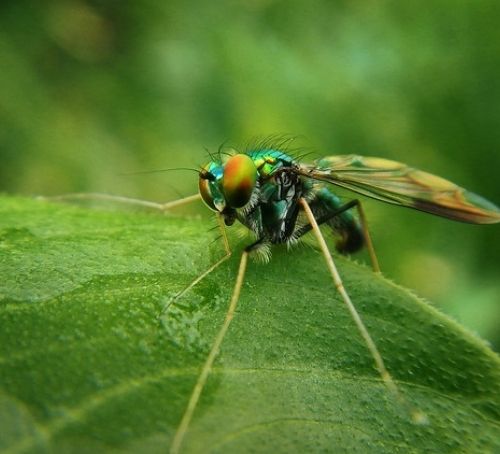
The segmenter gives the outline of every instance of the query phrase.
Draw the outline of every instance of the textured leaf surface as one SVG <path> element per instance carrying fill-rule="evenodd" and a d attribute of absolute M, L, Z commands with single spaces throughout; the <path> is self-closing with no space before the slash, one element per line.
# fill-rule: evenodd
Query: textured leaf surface
<path fill-rule="evenodd" d="M 239 255 L 208 277 L 168 312 L 163 324 L 155 318 L 162 305 L 220 256 L 223 248 L 215 242 L 204 220 L 144 213 L 108 212 L 16 198 L 1 198 L 0 213 L 0 450 L 8 452 L 166 452 L 213 337 L 221 323 L 234 279 Z M 277 247 L 270 265 L 251 262 L 236 316 L 224 343 L 184 444 L 185 452 L 415 452 L 497 452 L 500 448 L 500 360 L 482 342 L 414 296 L 367 269 L 341 258 L 337 260 L 347 288 L 407 399 L 428 414 L 429 425 L 413 425 L 404 411 L 387 393 L 352 322 L 332 286 L 319 252 L 307 247 L 288 252 Z"/>

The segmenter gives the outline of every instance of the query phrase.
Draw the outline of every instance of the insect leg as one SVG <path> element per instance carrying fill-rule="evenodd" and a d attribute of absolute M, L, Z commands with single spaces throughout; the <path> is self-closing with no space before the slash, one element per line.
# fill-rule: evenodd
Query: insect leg
<path fill-rule="evenodd" d="M 366 246 L 368 250 L 372 264 L 373 271 L 380 274 L 380 269 L 378 260 L 374 249 L 372 240 L 370 235 L 364 210 L 360 201 L 355 199 L 355 205 L 358 211 L 359 217 L 366 243 Z"/>
<path fill-rule="evenodd" d="M 328 266 L 329 271 L 336 287 L 342 299 L 346 305 L 374 361 L 380 375 L 386 386 L 397 399 L 409 409 L 409 406 L 403 397 L 392 377 L 386 368 L 382 357 L 359 314 L 345 289 L 332 256 L 311 209 L 308 202 L 304 198 L 300 198 L 300 202 L 311 225 L 311 227 L 316 237 Z M 410 408 L 410 413 L 414 421 L 421 423 L 425 421 L 425 415 L 418 411 Z"/>
<path fill-rule="evenodd" d="M 369 253 L 372 266 L 374 272 L 380 273 L 379 263 L 374 249 L 372 240 L 369 231 L 365 214 L 360 201 L 356 199 L 346 203 L 334 211 L 325 214 L 319 217 L 316 221 L 318 225 L 325 223 L 344 212 L 354 207 L 357 208 L 365 242 Z M 296 234 L 297 238 L 312 230 L 313 228 L 312 224 L 308 224 L 297 230 Z"/>
<path fill-rule="evenodd" d="M 165 211 L 175 207 L 187 204 L 197 200 L 202 199 L 200 195 L 196 194 L 166 203 L 159 203 L 150 201 L 102 193 L 73 193 L 57 196 L 42 196 L 38 199 L 60 201 L 83 200 L 88 200 L 105 201 L 121 203 L 131 205 L 139 206 Z"/>
<path fill-rule="evenodd" d="M 343 205 L 338 209 L 334 211 L 328 213 L 322 216 L 319 216 L 316 220 L 317 224 L 320 225 L 325 223 L 356 205 L 356 200 L 353 200 Z M 309 232 L 313 229 L 313 226 L 309 223 L 297 229 L 296 234 L 297 238 L 298 238 Z"/>
<path fill-rule="evenodd" d="M 177 454 L 179 451 L 186 433 L 188 429 L 198 402 L 224 338 L 227 332 L 234 315 L 243 283 L 249 255 L 250 251 L 258 247 L 262 240 L 259 240 L 244 249 L 240 261 L 237 278 L 223 324 L 216 337 L 213 343 L 210 351 L 198 377 L 197 381 L 191 395 L 187 406 L 170 447 L 170 454 Z"/>
<path fill-rule="evenodd" d="M 197 277 L 187 286 L 168 301 L 164 306 L 158 316 L 160 319 L 170 307 L 187 292 L 195 286 L 230 257 L 232 253 L 230 249 L 228 240 L 223 221 L 221 216 L 217 215 L 218 226 L 219 226 L 222 236 L 224 244 L 225 251 L 225 255 L 223 257 L 213 264 L 205 271 Z"/>

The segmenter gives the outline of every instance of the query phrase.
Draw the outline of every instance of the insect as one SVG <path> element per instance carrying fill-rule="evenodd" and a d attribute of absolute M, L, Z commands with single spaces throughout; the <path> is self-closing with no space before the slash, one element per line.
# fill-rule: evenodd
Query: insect
<path fill-rule="evenodd" d="M 343 285 L 339 274 L 319 226 L 327 225 L 337 237 L 336 250 L 341 253 L 352 253 L 366 246 L 374 272 L 380 272 L 361 202 L 356 199 L 343 203 L 332 190 L 332 186 L 338 186 L 356 193 L 396 205 L 412 208 L 454 220 L 477 224 L 500 223 L 500 209 L 492 203 L 440 177 L 410 167 L 401 163 L 380 158 L 351 155 L 327 156 L 307 165 L 300 162 L 278 146 L 264 143 L 243 153 L 219 154 L 199 170 L 199 194 L 166 204 L 159 204 L 131 199 L 100 195 L 100 198 L 109 198 L 165 210 L 201 198 L 208 207 L 216 213 L 222 233 L 226 254 L 175 296 L 174 300 L 179 298 L 230 257 L 231 253 L 224 226 L 231 226 L 237 221 L 253 233 L 255 240 L 242 251 L 236 280 L 224 322 L 215 339 L 195 385 L 171 446 L 170 453 L 179 452 L 216 357 L 234 315 L 243 283 L 249 255 L 258 254 L 265 259 L 269 259 L 271 246 L 278 244 L 293 244 L 309 231 L 315 234 L 334 285 L 348 309 L 373 359 L 380 376 L 391 392 L 405 405 L 405 401 L 385 365 L 383 359 Z M 426 416 L 409 407 L 414 420 L 421 423 Z M 357 218 L 352 214 L 354 208 L 357 212 Z"/>

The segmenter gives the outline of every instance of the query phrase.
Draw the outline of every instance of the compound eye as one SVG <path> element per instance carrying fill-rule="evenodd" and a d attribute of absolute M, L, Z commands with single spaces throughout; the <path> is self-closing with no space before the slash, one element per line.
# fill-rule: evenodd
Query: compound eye
<path fill-rule="evenodd" d="M 224 166 L 222 185 L 224 195 L 227 205 L 232 208 L 240 208 L 244 206 L 249 202 L 257 181 L 258 171 L 253 161 L 248 155 L 242 154 L 236 154 L 228 159 Z"/>
<path fill-rule="evenodd" d="M 199 192 L 205 204 L 212 210 L 217 211 L 216 207 L 215 207 L 213 198 L 211 193 L 210 186 L 210 181 L 202 171 L 199 180 Z"/>

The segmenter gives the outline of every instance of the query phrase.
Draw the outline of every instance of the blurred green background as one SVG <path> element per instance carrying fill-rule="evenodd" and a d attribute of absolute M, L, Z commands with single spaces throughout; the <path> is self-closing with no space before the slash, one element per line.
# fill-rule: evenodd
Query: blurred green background
<path fill-rule="evenodd" d="M 197 191 L 197 177 L 185 171 L 123 177 L 125 172 L 203 164 L 206 159 L 205 147 L 214 151 L 223 141 L 238 148 L 254 138 L 283 132 L 298 136 L 297 144 L 319 155 L 357 153 L 399 160 L 447 178 L 500 204 L 499 170 L 500 166 L 500 2 L 496 0 L 373 1 L 223 0 L 214 2 L 102 1 L 77 0 L 37 2 L 19 0 L 1 2 L 0 17 L 0 190 L 8 193 L 53 195 L 77 191 L 99 191 L 165 202 Z M 499 226 L 470 226 L 368 200 L 365 205 L 384 274 L 427 298 L 500 349 L 500 267 Z M 208 218 L 209 214 L 201 204 L 196 208 Z"/>

